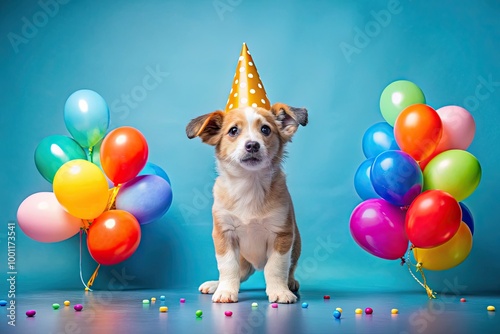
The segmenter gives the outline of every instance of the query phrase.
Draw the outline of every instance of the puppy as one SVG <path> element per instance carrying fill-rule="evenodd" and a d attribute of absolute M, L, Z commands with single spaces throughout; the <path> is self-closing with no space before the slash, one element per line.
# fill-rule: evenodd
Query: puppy
<path fill-rule="evenodd" d="M 215 150 L 218 175 L 213 190 L 214 201 L 212 210 L 213 220 L 213 229 L 212 233 L 219 273 L 219 281 L 207 281 L 198 288 L 204 294 L 213 294 L 212 301 L 219 303 L 237 302 L 240 283 L 246 280 L 256 270 L 264 270 L 266 285 L 266 293 L 270 302 L 293 303 L 298 299 L 294 293 L 299 290 L 299 283 L 293 276 L 301 250 L 301 241 L 295 218 L 293 206 L 282 167 L 286 146 L 300 125 L 305 126 L 308 122 L 307 110 L 279 103 L 274 105 L 268 110 L 258 107 L 242 107 L 229 112 L 217 111 L 193 119 L 187 126 L 186 131 L 188 138 L 200 137 L 203 142 L 215 146 Z"/>

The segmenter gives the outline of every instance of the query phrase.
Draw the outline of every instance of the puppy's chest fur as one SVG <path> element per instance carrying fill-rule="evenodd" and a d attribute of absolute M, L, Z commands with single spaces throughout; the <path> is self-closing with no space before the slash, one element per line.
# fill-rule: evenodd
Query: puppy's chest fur
<path fill-rule="evenodd" d="M 276 235 L 286 230 L 290 230 L 293 216 L 284 174 L 280 170 L 267 176 L 260 173 L 248 175 L 244 177 L 234 177 L 223 173 L 218 178 L 214 186 L 214 200 L 213 213 L 216 223 L 225 234 L 227 241 L 238 247 L 241 255 L 257 269 L 263 269 L 273 249 Z"/>

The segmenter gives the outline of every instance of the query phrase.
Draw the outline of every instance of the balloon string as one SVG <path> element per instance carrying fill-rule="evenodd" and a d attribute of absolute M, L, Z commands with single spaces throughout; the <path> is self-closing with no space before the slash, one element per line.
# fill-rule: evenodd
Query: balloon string
<path fill-rule="evenodd" d="M 94 163 L 93 162 L 93 147 L 89 147 L 88 150 L 89 150 L 89 154 L 90 162 Z"/>
<path fill-rule="evenodd" d="M 100 265 L 99 263 L 93 274 L 90 278 L 88 282 L 87 283 L 87 284 L 89 288 L 90 290 L 90 288 L 93 284 L 95 279 L 98 275 L 98 271 L 100 267 Z"/>
<path fill-rule="evenodd" d="M 83 229 L 81 229 L 79 235 L 80 233 L 80 253 L 79 260 L 80 278 L 82 283 L 85 287 L 87 289 L 90 291 L 92 291 L 88 285 L 84 283 L 82 272 L 82 239 Z"/>
<path fill-rule="evenodd" d="M 411 269 L 411 265 L 412 265 L 410 258 L 410 252 L 413 250 L 414 246 L 412 245 L 409 250 L 407 254 L 406 263 L 408 267 L 408 269 L 413 278 L 425 289 L 430 300 L 436 298 L 436 292 L 435 292 L 428 286 L 426 282 L 426 278 L 424 272 L 423 273 L 422 263 L 418 263 L 415 265 L 417 273 L 419 271 L 422 276 L 423 282 L 420 281 L 413 273 Z"/>
<path fill-rule="evenodd" d="M 113 188 L 112 193 L 109 199 L 107 207 L 107 210 L 109 210 L 113 209 L 115 205 L 115 201 L 119 190 L 121 186 L 121 184 L 118 184 Z"/>

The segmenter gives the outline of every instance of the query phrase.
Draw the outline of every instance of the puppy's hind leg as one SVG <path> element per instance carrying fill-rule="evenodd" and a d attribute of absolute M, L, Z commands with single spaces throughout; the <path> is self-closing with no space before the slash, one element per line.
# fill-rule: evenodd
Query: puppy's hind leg
<path fill-rule="evenodd" d="M 297 292 L 299 289 L 299 282 L 295 279 L 294 275 L 298 260 L 300 256 L 301 250 L 301 239 L 297 227 L 295 227 L 295 237 L 292 250 L 291 257 L 291 264 L 288 277 L 288 285 L 289 289 L 293 292 Z"/>
<path fill-rule="evenodd" d="M 251 263 L 249 263 L 240 253 L 240 283 L 246 281 L 255 271 L 255 270 Z"/>

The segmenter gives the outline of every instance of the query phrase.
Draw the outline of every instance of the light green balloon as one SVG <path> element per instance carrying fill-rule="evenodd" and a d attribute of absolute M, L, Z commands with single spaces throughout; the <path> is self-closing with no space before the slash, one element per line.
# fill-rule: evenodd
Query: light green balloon
<path fill-rule="evenodd" d="M 393 82 L 386 87 L 383 91 L 380 98 L 380 108 L 382 115 L 386 121 L 388 123 L 393 126 L 399 114 L 407 107 L 414 104 L 425 104 L 425 97 L 421 89 L 415 83 L 405 80 L 399 80 Z"/>
<path fill-rule="evenodd" d="M 480 183 L 482 173 L 480 164 L 476 157 L 464 150 L 449 150 L 439 154 L 431 160 L 425 168 L 423 173 L 424 179 L 424 190 L 437 189 L 442 190 L 452 195 L 459 202 L 471 195 Z"/>

